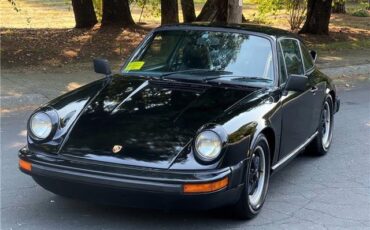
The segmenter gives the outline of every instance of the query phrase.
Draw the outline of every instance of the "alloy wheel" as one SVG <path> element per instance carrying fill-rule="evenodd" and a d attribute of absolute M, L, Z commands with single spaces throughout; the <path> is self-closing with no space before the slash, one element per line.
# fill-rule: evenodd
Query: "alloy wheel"
<path fill-rule="evenodd" d="M 249 202 L 251 206 L 255 209 L 258 209 L 262 202 L 264 186 L 265 182 L 265 174 L 266 170 L 265 159 L 265 153 L 262 147 L 258 145 L 255 149 L 253 154 L 251 158 L 251 163 L 249 171 L 248 190 Z"/>
<path fill-rule="evenodd" d="M 332 127 L 331 110 L 330 106 L 328 102 L 325 102 L 321 120 L 322 132 L 321 137 L 322 135 L 322 144 L 324 149 L 327 149 L 330 145 L 332 137 Z"/>

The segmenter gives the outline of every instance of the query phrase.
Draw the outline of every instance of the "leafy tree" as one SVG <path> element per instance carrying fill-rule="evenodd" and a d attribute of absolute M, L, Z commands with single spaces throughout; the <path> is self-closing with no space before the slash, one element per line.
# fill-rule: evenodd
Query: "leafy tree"
<path fill-rule="evenodd" d="M 274 14 L 278 11 L 284 9 L 285 4 L 296 0 L 258 0 L 254 2 L 258 3 L 257 4 L 258 16 L 260 18 L 265 18 L 267 14 Z"/>
<path fill-rule="evenodd" d="M 92 0 L 72 0 L 73 12 L 74 12 L 75 20 L 76 25 L 74 26 L 77 28 L 89 28 L 94 26 L 97 22 L 97 18 L 95 13 L 93 4 Z"/>
<path fill-rule="evenodd" d="M 288 18 L 288 22 L 292 31 L 298 30 L 305 19 L 306 13 L 306 8 L 307 4 L 306 0 L 254 0 L 257 5 L 258 3 L 257 10 L 258 8 L 258 13 L 256 17 L 257 21 L 264 22 L 266 19 L 268 14 L 275 14 L 281 10 L 286 10 L 289 16 Z"/>
<path fill-rule="evenodd" d="M 306 0 L 286 0 L 286 4 L 287 10 L 289 14 L 289 24 L 292 31 L 295 31 L 299 29 L 301 25 L 304 21 L 306 17 Z"/>
<path fill-rule="evenodd" d="M 332 3 L 333 0 L 307 0 L 307 13 L 306 20 L 303 27 L 302 28 L 299 32 L 299 33 L 322 34 L 328 34 L 329 30 L 329 25 L 330 17 L 331 13 Z"/>

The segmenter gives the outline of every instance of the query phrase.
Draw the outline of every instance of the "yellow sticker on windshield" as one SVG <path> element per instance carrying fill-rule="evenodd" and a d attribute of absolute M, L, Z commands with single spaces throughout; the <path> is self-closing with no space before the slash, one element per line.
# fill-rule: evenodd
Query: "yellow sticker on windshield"
<path fill-rule="evenodd" d="M 125 71 L 138 70 L 140 70 L 144 64 L 146 62 L 142 61 L 134 61 L 132 62 L 131 62 L 126 66 Z"/>

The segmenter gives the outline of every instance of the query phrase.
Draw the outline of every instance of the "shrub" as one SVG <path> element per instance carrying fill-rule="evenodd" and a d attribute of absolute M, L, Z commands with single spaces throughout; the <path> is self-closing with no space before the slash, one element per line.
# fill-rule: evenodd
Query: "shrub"
<path fill-rule="evenodd" d="M 368 11 L 364 9 L 359 9 L 361 10 L 358 10 L 352 13 L 353 16 L 360 17 L 369 17 L 370 15 Z"/>
<path fill-rule="evenodd" d="M 306 0 L 286 0 L 286 7 L 289 14 L 289 22 L 291 30 L 294 31 L 298 30 L 306 18 L 306 7 L 307 5 Z"/>

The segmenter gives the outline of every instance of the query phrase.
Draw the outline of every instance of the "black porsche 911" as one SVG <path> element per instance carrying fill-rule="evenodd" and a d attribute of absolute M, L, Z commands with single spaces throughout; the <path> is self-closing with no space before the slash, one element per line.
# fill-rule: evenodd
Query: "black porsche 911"
<path fill-rule="evenodd" d="M 338 111 L 340 103 L 333 82 L 315 67 L 316 52 L 308 50 L 302 41 L 293 34 L 279 29 L 250 25 L 221 25 L 198 23 L 163 26 L 152 31 L 143 41 L 128 59 L 118 74 L 112 74 L 107 61 L 102 59 L 94 60 L 95 72 L 107 75 L 103 79 L 93 82 L 59 97 L 36 110 L 28 121 L 28 145 L 19 151 L 19 167 L 25 173 L 31 175 L 40 186 L 59 195 L 128 206 L 141 207 L 207 209 L 223 206 L 231 207 L 241 218 L 251 218 L 259 213 L 266 197 L 270 176 L 303 150 L 315 155 L 326 155 L 332 141 L 333 115 Z"/>

